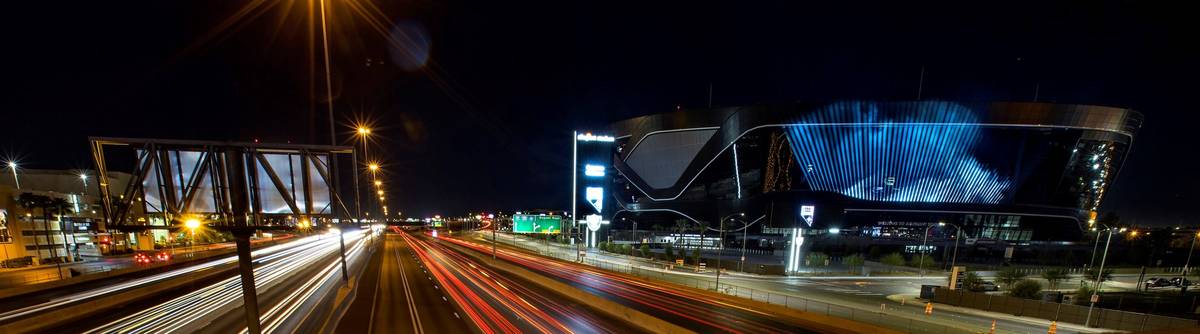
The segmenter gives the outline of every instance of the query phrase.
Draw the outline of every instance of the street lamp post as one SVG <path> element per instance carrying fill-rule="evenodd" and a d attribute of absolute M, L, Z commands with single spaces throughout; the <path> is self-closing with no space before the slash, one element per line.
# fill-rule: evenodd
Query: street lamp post
<path fill-rule="evenodd" d="M 743 237 L 741 241 L 741 252 L 739 264 L 739 271 L 744 272 L 744 267 L 745 257 L 747 238 L 747 232 L 749 228 L 750 223 L 743 220 L 744 224 L 743 231 Z"/>
<path fill-rule="evenodd" d="M 7 166 L 10 170 L 12 172 L 15 184 L 17 189 L 20 190 L 21 188 L 18 177 L 17 172 L 18 165 L 13 161 L 9 161 L 8 163 L 7 161 Z"/>
<path fill-rule="evenodd" d="M 922 245 L 919 251 L 920 255 L 921 254 L 918 267 L 919 271 L 919 276 L 923 277 L 925 273 L 925 269 L 923 265 L 924 260 L 927 255 L 926 248 L 929 230 L 936 225 L 930 224 L 924 231 Z"/>
<path fill-rule="evenodd" d="M 961 234 L 961 227 L 955 224 L 951 223 L 942 222 L 938 222 L 938 226 L 950 225 L 956 228 L 955 241 L 953 252 L 951 258 L 950 270 L 953 270 L 953 268 L 956 264 L 957 250 Z"/>
<path fill-rule="evenodd" d="M 195 249 L 195 236 L 196 230 L 200 225 L 200 221 L 194 218 L 192 218 L 185 221 L 185 227 L 190 230 L 190 235 L 191 239 L 190 241 L 191 245 L 189 253 L 189 257 L 193 256 Z"/>
<path fill-rule="evenodd" d="M 1190 260 L 1194 251 L 1195 246 L 1197 238 L 1200 238 L 1200 231 L 1192 235 L 1191 245 L 1189 249 L 1188 256 L 1184 266 L 1181 272 L 1181 293 L 1186 293 L 1187 289 L 1187 284 L 1185 284 L 1190 265 Z"/>
<path fill-rule="evenodd" d="M 739 213 L 737 214 L 732 214 L 724 217 L 720 219 L 720 223 L 719 238 L 717 242 L 717 259 L 718 261 L 716 271 L 715 290 L 720 291 L 719 281 L 721 276 L 723 253 L 723 244 L 725 229 L 725 221 L 734 216 L 744 216 L 744 213 Z"/>
<path fill-rule="evenodd" d="M 1106 229 L 1108 233 L 1106 244 L 1101 260 L 1100 266 L 1097 272 L 1096 283 L 1096 287 L 1093 291 L 1093 293 L 1090 298 L 1090 303 L 1087 316 L 1085 322 L 1085 326 L 1091 327 L 1090 320 L 1095 304 L 1098 299 L 1098 294 L 1102 286 L 1103 271 L 1105 264 L 1107 255 L 1111 241 L 1113 232 L 1113 228 L 1108 228 L 1106 224 Z"/>

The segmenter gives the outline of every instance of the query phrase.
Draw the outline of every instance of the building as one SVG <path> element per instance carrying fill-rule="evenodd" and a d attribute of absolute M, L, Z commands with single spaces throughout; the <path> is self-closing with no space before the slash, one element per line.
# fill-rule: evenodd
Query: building
<path fill-rule="evenodd" d="M 627 216 L 646 225 L 672 226 L 681 221 L 717 228 L 724 221 L 728 230 L 748 224 L 749 247 L 768 248 L 784 253 L 784 265 L 795 271 L 799 254 L 809 250 L 889 244 L 914 252 L 913 240 L 921 240 L 926 232 L 935 245 L 954 240 L 955 226 L 962 226 L 962 243 L 976 249 L 1036 245 L 1040 243 L 1080 240 L 1124 161 L 1144 116 L 1134 110 L 1099 106 L 1028 103 L 880 102 L 851 101 L 687 110 L 634 118 L 613 123 L 614 148 L 612 198 L 619 207 L 611 221 Z M 725 239 L 726 246 L 740 244 L 740 234 Z"/>
<path fill-rule="evenodd" d="M 56 258 L 73 260 L 106 254 L 115 249 L 130 248 L 129 236 L 121 234 L 113 235 L 104 231 L 102 210 L 97 192 L 95 174 L 85 170 L 42 170 L 18 168 L 15 174 L 6 167 L 0 177 L 0 244 L 3 260 L 13 266 L 51 261 Z M 60 200 L 61 208 L 53 207 L 44 209 L 40 206 L 28 207 L 20 201 L 23 196 L 40 196 L 48 200 Z M 110 182 L 121 184 L 129 179 L 129 174 L 112 173 Z"/>

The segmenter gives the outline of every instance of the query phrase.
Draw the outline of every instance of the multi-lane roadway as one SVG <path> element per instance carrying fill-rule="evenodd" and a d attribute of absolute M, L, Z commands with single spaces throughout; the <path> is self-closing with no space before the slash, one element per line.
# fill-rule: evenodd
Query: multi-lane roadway
<path fill-rule="evenodd" d="M 383 249 L 371 262 L 367 272 L 376 269 L 377 273 L 364 276 L 354 303 L 338 325 L 338 332 L 371 333 L 459 333 L 474 331 L 486 333 L 639 333 L 639 329 L 633 325 L 605 316 L 586 305 L 571 302 L 556 292 L 520 279 L 507 276 L 472 258 L 468 257 L 432 238 L 403 232 L 387 235 Z"/>

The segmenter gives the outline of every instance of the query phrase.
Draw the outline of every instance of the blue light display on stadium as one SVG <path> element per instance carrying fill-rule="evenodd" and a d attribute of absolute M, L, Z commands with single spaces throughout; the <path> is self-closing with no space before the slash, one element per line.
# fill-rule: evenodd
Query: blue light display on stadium
<path fill-rule="evenodd" d="M 863 200 L 898 202 L 932 202 L 997 204 L 1009 198 L 1013 189 L 1011 177 L 1005 176 L 981 163 L 973 153 L 980 138 L 980 128 L 977 117 L 970 109 L 954 103 L 932 103 L 912 104 L 906 109 L 881 111 L 876 104 L 866 102 L 849 102 L 830 105 L 787 126 L 787 132 L 792 150 L 811 189 L 818 191 L 828 191 Z"/>

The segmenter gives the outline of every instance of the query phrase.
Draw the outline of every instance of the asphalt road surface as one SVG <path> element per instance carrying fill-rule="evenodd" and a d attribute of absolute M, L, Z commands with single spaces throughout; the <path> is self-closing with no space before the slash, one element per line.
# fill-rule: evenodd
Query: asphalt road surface
<path fill-rule="evenodd" d="M 425 268 L 416 259 L 408 244 L 397 234 L 385 234 L 384 246 L 370 259 L 354 301 L 337 326 L 337 333 L 465 333 L 473 331 L 461 317 L 455 307 L 435 285 L 437 284 Z"/>

